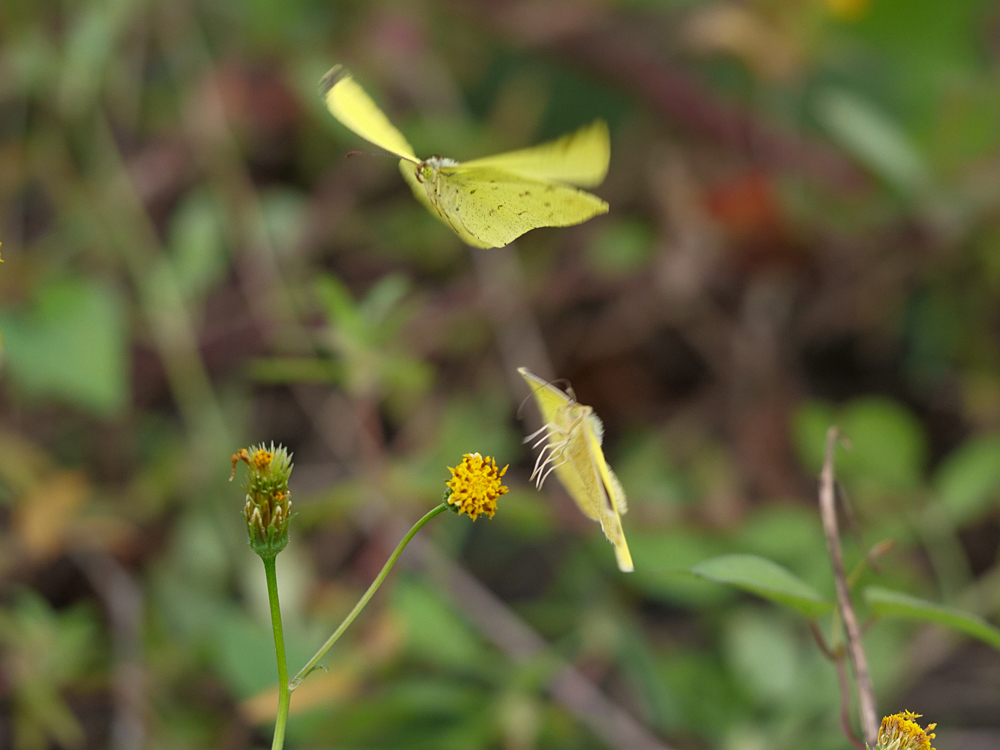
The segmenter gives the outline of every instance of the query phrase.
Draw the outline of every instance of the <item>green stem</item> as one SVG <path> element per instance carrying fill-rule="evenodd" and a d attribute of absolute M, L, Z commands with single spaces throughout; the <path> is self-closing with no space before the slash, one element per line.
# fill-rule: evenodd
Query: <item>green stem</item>
<path fill-rule="evenodd" d="M 289 686 L 284 640 L 277 586 L 275 564 L 275 558 L 263 559 L 265 568 L 278 667 L 279 689 L 279 703 L 272 746 L 272 750 L 279 750 L 283 747 L 285 731 L 289 707 L 291 690 Z"/>
<path fill-rule="evenodd" d="M 372 584 L 352 610 L 324 644 L 294 678 L 289 685 L 290 690 L 296 689 L 306 676 L 313 671 L 318 663 L 363 609 L 383 582 L 394 565 L 400 555 L 415 535 L 426 523 L 449 507 L 445 501 L 430 511 L 417 521 L 397 546 Z"/>

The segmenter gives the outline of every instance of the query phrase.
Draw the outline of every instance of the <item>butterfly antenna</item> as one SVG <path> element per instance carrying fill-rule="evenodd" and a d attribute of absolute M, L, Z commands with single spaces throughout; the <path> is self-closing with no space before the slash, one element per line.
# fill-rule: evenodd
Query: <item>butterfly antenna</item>
<path fill-rule="evenodd" d="M 531 393 L 527 396 L 522 399 L 516 412 L 516 416 L 519 420 L 523 419 L 523 410 L 526 403 L 531 397 L 536 389 L 533 388 Z"/>
<path fill-rule="evenodd" d="M 579 403 L 576 398 L 575 393 L 568 379 L 564 378 L 558 378 L 551 381 L 547 381 L 548 384 L 554 386 L 558 385 L 566 394 L 572 402 Z"/>

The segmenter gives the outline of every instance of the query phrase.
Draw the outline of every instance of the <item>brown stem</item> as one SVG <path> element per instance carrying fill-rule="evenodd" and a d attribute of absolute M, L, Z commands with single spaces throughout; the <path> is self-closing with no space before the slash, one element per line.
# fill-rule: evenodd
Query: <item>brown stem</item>
<path fill-rule="evenodd" d="M 851 725 L 849 708 L 851 700 L 849 681 L 842 654 L 834 661 L 838 677 L 838 681 L 840 688 L 840 719 L 843 732 L 854 747 L 858 750 L 866 750 L 866 745 L 854 732 Z"/>
<path fill-rule="evenodd" d="M 819 648 L 826 658 L 833 662 L 837 662 L 842 657 L 842 652 L 839 651 L 835 652 L 829 647 L 823 634 L 814 620 L 808 620 L 809 628 Z"/>
<path fill-rule="evenodd" d="M 878 722 L 874 693 L 861 639 L 861 633 L 851 600 L 846 578 L 837 522 L 835 502 L 834 456 L 839 434 L 837 427 L 831 427 L 827 432 L 825 458 L 820 480 L 819 502 L 823 525 L 834 574 L 840 616 L 844 624 L 848 650 L 857 685 L 861 723 L 865 741 L 873 747 L 877 741 Z"/>
<path fill-rule="evenodd" d="M 849 683 L 844 665 L 844 652 L 842 647 L 831 649 L 817 623 L 813 620 L 809 620 L 809 628 L 820 650 L 836 667 L 840 692 L 840 718 L 843 731 L 851 743 L 859 750 L 866 750 L 864 743 L 858 738 L 851 727 L 849 706 L 851 700 Z"/>

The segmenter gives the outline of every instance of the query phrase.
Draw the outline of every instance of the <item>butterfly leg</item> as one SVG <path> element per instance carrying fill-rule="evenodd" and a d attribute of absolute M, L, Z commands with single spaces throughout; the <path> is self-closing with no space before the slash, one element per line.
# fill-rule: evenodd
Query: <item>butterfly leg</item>
<path fill-rule="evenodd" d="M 547 423 L 537 430 L 524 438 L 522 442 L 527 443 L 548 430 L 554 430 L 558 429 L 555 425 L 551 423 Z M 546 433 L 545 437 L 547 438 L 548 434 Z"/>
<path fill-rule="evenodd" d="M 562 430 L 552 423 L 548 423 L 524 439 L 523 442 L 526 443 L 537 437 L 537 439 L 532 446 L 534 450 L 544 443 L 546 444 L 542 449 L 540 455 L 552 447 L 552 438 L 557 435 L 563 436 L 559 443 L 564 445 L 568 436 Z"/>
<path fill-rule="evenodd" d="M 564 454 L 565 449 L 568 444 L 568 440 L 553 443 L 551 442 L 544 446 L 537 459 L 529 481 L 535 480 L 537 488 L 541 488 L 544 480 L 554 468 L 565 463 Z"/>
<path fill-rule="evenodd" d="M 567 462 L 564 458 L 556 463 L 552 463 L 542 475 L 538 478 L 537 486 L 539 489 L 543 486 L 545 481 L 552 472 Z M 560 454 L 561 459 L 562 454 Z"/>

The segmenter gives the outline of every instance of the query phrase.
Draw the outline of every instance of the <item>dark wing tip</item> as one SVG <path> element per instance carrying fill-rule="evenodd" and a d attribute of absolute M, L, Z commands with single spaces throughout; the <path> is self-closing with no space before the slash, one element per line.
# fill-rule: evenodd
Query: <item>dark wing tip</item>
<path fill-rule="evenodd" d="M 349 71 L 342 65 L 338 64 L 325 74 L 320 81 L 320 95 L 325 98 L 331 89 L 340 81 L 350 76 Z"/>

